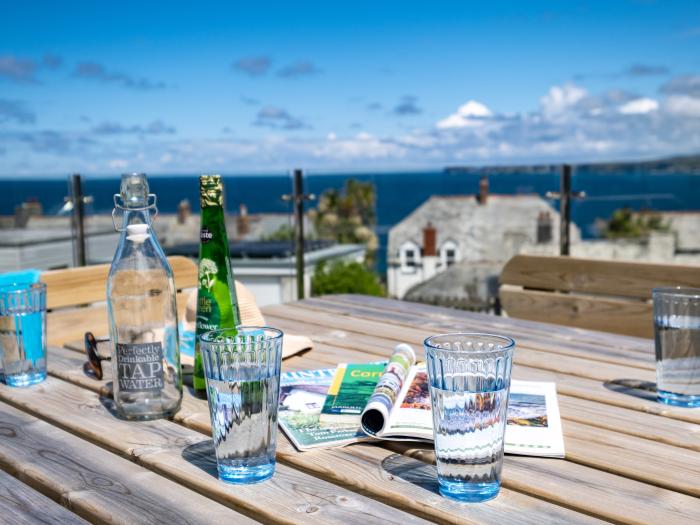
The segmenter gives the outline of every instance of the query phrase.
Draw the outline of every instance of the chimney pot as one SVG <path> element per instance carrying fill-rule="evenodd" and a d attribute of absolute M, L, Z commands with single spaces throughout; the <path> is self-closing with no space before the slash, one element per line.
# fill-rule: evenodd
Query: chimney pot
<path fill-rule="evenodd" d="M 246 235 L 250 232 L 250 228 L 248 212 L 246 204 L 241 203 L 239 207 L 239 214 L 237 218 L 237 232 L 239 237 L 242 237 Z"/>
<path fill-rule="evenodd" d="M 184 199 L 179 202 L 177 213 L 177 222 L 184 225 L 191 213 L 191 206 L 188 199 Z"/>
<path fill-rule="evenodd" d="M 477 198 L 478 203 L 484 206 L 487 202 L 489 194 L 489 181 L 487 176 L 483 176 L 480 180 L 479 185 L 479 192 Z"/>
<path fill-rule="evenodd" d="M 436 243 L 436 230 L 429 221 L 423 232 L 423 256 L 437 256 Z"/>

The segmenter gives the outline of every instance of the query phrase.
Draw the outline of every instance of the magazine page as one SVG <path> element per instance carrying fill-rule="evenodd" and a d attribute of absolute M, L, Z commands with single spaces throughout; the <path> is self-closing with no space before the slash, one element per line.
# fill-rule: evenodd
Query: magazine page
<path fill-rule="evenodd" d="M 299 451 L 307 450 L 318 447 L 341 446 L 368 438 L 357 427 L 351 428 L 329 424 L 321 424 L 320 419 L 320 414 L 336 371 L 335 369 L 321 369 L 316 370 L 285 372 L 281 374 L 280 396 L 278 418 L 279 426 Z"/>
<path fill-rule="evenodd" d="M 564 457 L 565 453 L 555 383 L 549 383 L 512 380 L 509 398 L 505 439 L 505 452 L 509 454 L 530 455 L 549 457 Z M 398 402 L 390 414 L 389 420 L 384 431 L 376 436 L 383 439 L 412 439 L 433 440 L 431 404 L 425 363 L 420 363 L 411 369 L 405 387 L 398 396 Z"/>
<path fill-rule="evenodd" d="M 403 387 L 397 397 L 397 402 L 390 414 L 385 430 L 377 435 L 381 438 L 416 439 L 433 440 L 433 430 L 431 404 L 426 364 L 422 362 L 412 367 Z"/>
<path fill-rule="evenodd" d="M 413 349 L 408 344 L 398 344 L 395 349 L 386 367 L 362 413 L 361 420 L 361 426 L 365 433 L 374 436 L 382 433 L 385 427 L 394 406 L 416 359 Z"/>
<path fill-rule="evenodd" d="M 307 450 L 318 447 L 341 446 L 371 438 L 360 429 L 336 424 L 324 424 L 320 422 L 321 411 L 326 399 L 328 390 L 336 373 L 336 369 L 323 369 L 306 371 L 286 372 L 281 375 L 280 403 L 278 420 L 281 428 L 298 450 Z M 565 453 L 555 383 L 547 383 L 512 380 L 509 402 L 505 442 L 505 453 L 548 457 L 564 457 Z M 409 369 L 403 380 L 403 385 L 385 422 L 384 429 L 375 437 L 392 440 L 417 439 L 432 441 L 432 416 L 426 368 L 424 363 L 419 363 Z"/>
<path fill-rule="evenodd" d="M 385 371 L 387 365 L 385 361 L 377 363 L 347 364 L 345 363 L 339 364 L 328 391 L 320 416 L 320 424 L 325 425 L 330 425 L 350 427 L 356 429 L 360 427 L 362 414 Z"/>
<path fill-rule="evenodd" d="M 505 438 L 505 452 L 510 454 L 529 455 L 565 458 L 565 452 L 555 383 L 512 380 L 508 408 L 508 419 Z"/>

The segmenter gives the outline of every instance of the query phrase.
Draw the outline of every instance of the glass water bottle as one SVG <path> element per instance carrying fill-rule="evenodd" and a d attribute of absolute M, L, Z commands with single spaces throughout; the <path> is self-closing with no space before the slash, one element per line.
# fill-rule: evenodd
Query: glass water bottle
<path fill-rule="evenodd" d="M 116 228 L 121 235 L 107 280 L 107 296 L 112 352 L 114 401 L 119 414 L 128 419 L 153 419 L 172 416 L 180 407 L 182 396 L 182 381 L 180 364 L 176 294 L 172 270 L 151 227 L 152 221 L 157 213 L 155 195 L 150 193 L 145 174 L 122 175 L 120 194 L 114 194 L 115 209 L 113 213 Z M 122 227 L 117 226 L 117 214 L 123 212 Z"/>

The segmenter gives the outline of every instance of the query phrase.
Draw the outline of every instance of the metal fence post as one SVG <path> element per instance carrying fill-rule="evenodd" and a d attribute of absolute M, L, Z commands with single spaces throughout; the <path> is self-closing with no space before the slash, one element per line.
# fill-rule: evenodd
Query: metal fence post
<path fill-rule="evenodd" d="M 566 164 L 561 166 L 560 175 L 560 192 L 547 191 L 545 197 L 549 199 L 559 199 L 560 203 L 559 209 L 560 211 L 560 255 L 565 256 L 570 255 L 570 249 L 571 239 L 570 235 L 571 215 L 571 203 L 573 199 L 581 199 L 586 198 L 586 191 L 572 191 L 572 166 Z"/>
<path fill-rule="evenodd" d="M 293 171 L 293 192 L 291 195 L 287 194 L 282 196 L 282 200 L 287 201 L 292 201 L 293 205 L 294 227 L 293 237 L 294 243 L 296 273 L 297 291 L 297 295 L 298 299 L 304 299 L 305 295 L 304 286 L 304 275 L 305 271 L 304 256 L 304 201 L 316 199 L 315 194 L 305 194 L 303 190 L 303 172 L 300 168 Z"/>
<path fill-rule="evenodd" d="M 571 166 L 566 164 L 561 167 L 560 186 L 560 255 L 566 256 L 570 255 L 570 233 L 571 211 Z"/>
<path fill-rule="evenodd" d="M 304 286 L 304 226 L 304 204 L 303 181 L 303 173 L 301 169 L 295 169 L 293 175 L 293 195 L 295 227 L 295 232 L 294 236 L 295 240 L 296 274 L 297 288 L 297 295 L 298 299 L 304 299 L 305 295 Z"/>
<path fill-rule="evenodd" d="M 84 224 L 84 208 L 85 200 L 82 192 L 81 177 L 79 174 L 74 174 L 68 177 L 69 194 L 72 205 L 71 225 L 72 229 L 73 259 L 74 266 L 86 266 L 86 261 L 85 239 Z"/>

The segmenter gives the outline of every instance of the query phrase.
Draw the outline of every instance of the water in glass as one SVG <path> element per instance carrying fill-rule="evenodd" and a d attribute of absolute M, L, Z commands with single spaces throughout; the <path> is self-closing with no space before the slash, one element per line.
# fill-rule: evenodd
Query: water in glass
<path fill-rule="evenodd" d="M 490 392 L 455 392 L 433 387 L 431 393 L 435 442 L 435 452 L 440 485 L 447 493 L 457 493 L 464 492 L 464 485 L 469 484 L 471 493 L 487 496 L 495 495 L 500 488 L 504 442 L 504 422 L 506 417 L 508 390 L 504 389 Z"/>
<path fill-rule="evenodd" d="M 45 285 L 41 283 L 21 285 L 11 285 L 0 290 L 0 353 L 5 381 L 10 386 L 28 386 L 43 381 L 46 377 L 46 328 Z"/>
<path fill-rule="evenodd" d="M 678 289 L 654 289 L 654 314 L 657 372 L 657 391 L 659 400 L 668 404 L 687 407 L 700 407 L 700 290 Z"/>
<path fill-rule="evenodd" d="M 456 333 L 430 337 L 425 342 L 433 420 L 434 440 L 440 494 L 450 498 L 467 502 L 485 501 L 496 496 L 500 490 L 510 377 L 514 342 L 509 338 L 487 334 Z"/>
<path fill-rule="evenodd" d="M 220 380 L 207 378 L 212 424 L 212 436 L 214 440 L 220 477 L 229 481 L 244 481 L 248 482 L 266 479 L 273 474 L 275 463 L 277 413 L 276 409 L 279 391 L 279 376 L 257 377 L 257 370 L 243 368 L 238 371 L 239 379 Z"/>
<path fill-rule="evenodd" d="M 236 329 L 222 329 L 203 334 L 201 341 L 202 354 L 219 478 L 231 483 L 256 483 L 270 478 L 274 474 L 281 359 L 281 332 L 275 329 L 240 326 Z"/>

